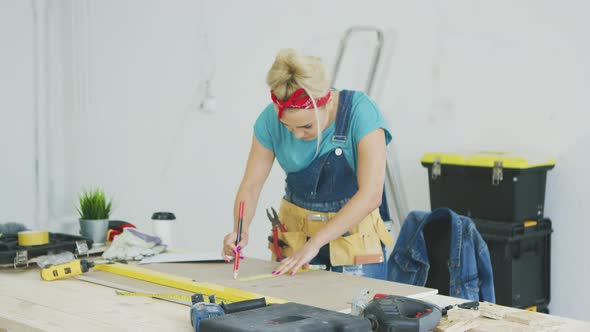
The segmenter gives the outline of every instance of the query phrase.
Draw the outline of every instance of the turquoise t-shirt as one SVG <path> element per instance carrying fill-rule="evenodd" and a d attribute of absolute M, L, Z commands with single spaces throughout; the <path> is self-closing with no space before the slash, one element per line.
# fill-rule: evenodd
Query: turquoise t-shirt
<path fill-rule="evenodd" d="M 313 160 L 316 152 L 317 138 L 312 140 L 304 140 L 298 139 L 279 121 L 274 106 L 271 102 L 259 116 L 254 125 L 254 134 L 258 141 L 267 148 L 273 151 L 278 162 L 286 173 L 297 172 L 307 167 Z M 341 147 L 347 160 L 356 174 L 357 166 L 357 145 L 364 136 L 376 129 L 382 128 L 386 136 L 386 144 L 390 144 L 391 136 L 380 110 L 370 98 L 363 92 L 355 91 L 352 100 L 351 120 L 347 135 L 348 139 L 345 145 L 336 145 L 331 141 L 335 131 L 336 119 L 332 122 L 330 126 L 323 131 L 318 157 L 337 147 Z"/>

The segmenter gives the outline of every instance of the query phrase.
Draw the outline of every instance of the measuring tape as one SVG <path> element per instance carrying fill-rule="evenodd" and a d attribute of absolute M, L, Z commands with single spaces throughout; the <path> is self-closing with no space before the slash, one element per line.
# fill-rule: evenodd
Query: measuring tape
<path fill-rule="evenodd" d="M 269 278 L 275 277 L 277 276 L 269 273 L 267 274 L 263 274 L 249 277 L 243 278 L 238 278 L 237 281 L 241 282 L 245 282 L 257 280 Z"/>
<path fill-rule="evenodd" d="M 245 282 L 259 280 L 269 278 L 278 277 L 278 275 L 274 275 L 270 273 L 266 274 L 262 274 L 244 278 L 240 278 L 236 281 Z M 307 269 L 301 269 L 296 273 L 310 272 L 308 271 L 319 270 L 323 270 L 326 268 L 322 266 L 317 267 L 313 266 L 309 265 L 311 266 Z"/>
<path fill-rule="evenodd" d="M 44 245 L 49 243 L 49 231 L 22 231 L 17 233 L 18 241 L 19 246 L 31 246 Z"/>
<path fill-rule="evenodd" d="M 172 294 L 150 293 L 130 292 L 120 291 L 116 290 L 118 291 L 115 291 L 117 295 L 124 296 L 130 296 L 147 297 L 158 298 L 171 299 L 190 302 L 192 301 L 190 295 Z"/>

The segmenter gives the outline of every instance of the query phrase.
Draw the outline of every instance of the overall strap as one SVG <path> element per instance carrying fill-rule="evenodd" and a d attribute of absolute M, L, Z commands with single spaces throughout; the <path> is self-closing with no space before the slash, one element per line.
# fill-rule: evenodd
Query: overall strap
<path fill-rule="evenodd" d="M 347 140 L 347 135 L 350 123 L 352 104 L 352 99 L 355 91 L 343 90 L 339 94 L 339 100 L 336 118 L 336 123 L 335 130 L 334 134 L 332 138 L 333 143 L 339 145 L 344 145 Z"/>

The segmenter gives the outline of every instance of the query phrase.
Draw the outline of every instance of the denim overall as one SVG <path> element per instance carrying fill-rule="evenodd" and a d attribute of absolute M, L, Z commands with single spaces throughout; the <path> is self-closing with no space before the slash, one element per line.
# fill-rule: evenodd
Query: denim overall
<path fill-rule="evenodd" d="M 351 115 L 353 91 L 341 90 L 336 118 L 335 132 L 331 139 L 336 148 L 315 159 L 307 168 L 287 174 L 285 200 L 305 209 L 321 212 L 338 212 L 358 190 L 358 184 L 356 175 L 344 155 L 344 150 L 340 147 L 346 144 Z M 320 250 L 317 256 L 309 262 L 313 265 L 325 265 L 331 271 L 386 280 L 387 274 L 387 264 L 385 260 L 381 263 L 343 266 L 331 266 L 329 245 L 325 244 Z M 382 205 L 380 211 L 383 220 L 389 220 L 384 192 Z M 382 245 L 384 259 L 386 256 L 384 246 Z"/>

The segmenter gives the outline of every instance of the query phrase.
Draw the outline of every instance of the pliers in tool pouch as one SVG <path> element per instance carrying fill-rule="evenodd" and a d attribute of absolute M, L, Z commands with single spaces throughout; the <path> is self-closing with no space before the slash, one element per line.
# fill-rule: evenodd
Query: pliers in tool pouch
<path fill-rule="evenodd" d="M 271 223 L 272 229 L 272 239 L 274 251 L 279 261 L 282 261 L 283 257 L 282 255 L 281 248 L 285 246 L 284 242 L 278 238 L 278 229 L 282 232 L 287 232 L 286 228 L 280 221 L 276 212 L 274 208 L 270 207 L 270 212 L 268 208 L 266 210 L 267 216 Z"/>

